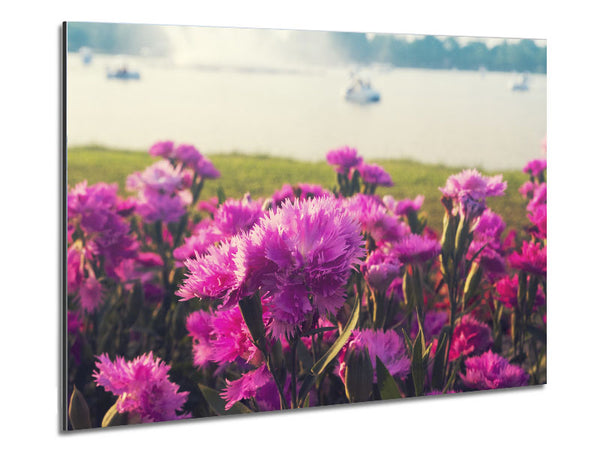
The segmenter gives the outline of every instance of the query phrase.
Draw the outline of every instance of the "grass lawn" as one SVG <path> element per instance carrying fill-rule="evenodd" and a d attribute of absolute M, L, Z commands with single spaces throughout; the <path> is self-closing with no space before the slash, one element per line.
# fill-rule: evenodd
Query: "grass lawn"
<path fill-rule="evenodd" d="M 320 184 L 329 189 L 333 188 L 336 182 L 335 173 L 325 161 L 316 163 L 297 161 L 291 159 L 266 156 L 250 156 L 232 153 L 227 155 L 208 155 L 221 174 L 221 178 L 206 182 L 201 198 L 205 199 L 216 196 L 217 188 L 221 186 L 228 197 L 240 198 L 245 192 L 250 192 L 253 198 L 266 197 L 271 195 L 285 183 L 294 184 L 300 182 Z M 441 195 L 438 188 L 444 185 L 448 176 L 461 171 L 464 167 L 450 167 L 420 163 L 408 160 L 368 160 L 382 166 L 390 173 L 395 185 L 389 188 L 378 188 L 377 194 L 384 195 L 389 194 L 398 199 L 424 194 L 425 198 L 423 209 L 429 217 L 428 224 L 438 231 L 442 228 L 443 208 L 440 202 Z M 83 180 L 91 184 L 99 182 L 118 183 L 120 195 L 129 195 L 124 186 L 126 177 L 133 172 L 142 170 L 156 160 L 145 152 L 115 150 L 98 147 L 75 147 L 68 150 L 68 183 L 70 187 Z M 487 203 L 496 212 L 502 215 L 508 227 L 520 230 L 528 225 L 525 208 L 526 204 L 518 192 L 518 188 L 528 178 L 520 170 L 501 172 L 508 183 L 507 193 L 504 197 L 492 198 Z M 495 174 L 483 172 L 487 175 Z"/>

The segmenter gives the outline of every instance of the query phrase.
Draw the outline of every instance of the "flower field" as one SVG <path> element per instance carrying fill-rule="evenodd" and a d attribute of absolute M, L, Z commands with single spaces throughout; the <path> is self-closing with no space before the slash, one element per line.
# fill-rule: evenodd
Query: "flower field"
<path fill-rule="evenodd" d="M 307 178 L 289 183 L 284 169 L 262 174 L 251 182 L 222 186 L 220 164 L 208 159 L 193 146 L 165 141 L 150 147 L 147 167 L 128 173 L 122 185 L 103 183 L 103 171 L 69 187 L 67 214 L 67 310 L 69 422 L 76 429 L 381 400 L 533 385 L 546 383 L 546 160 L 533 160 L 524 167 L 522 176 L 484 175 L 471 168 L 446 175 L 425 193 L 415 191 L 408 171 L 398 177 L 382 165 L 364 161 L 355 148 L 344 147 L 328 152 L 325 165 L 297 166 Z M 403 183 L 411 185 L 408 196 L 392 195 Z M 508 207 L 506 190 L 519 188 Z M 432 185 L 432 180 L 420 175 L 420 183 Z M 128 171 L 125 163 L 113 171 Z"/>

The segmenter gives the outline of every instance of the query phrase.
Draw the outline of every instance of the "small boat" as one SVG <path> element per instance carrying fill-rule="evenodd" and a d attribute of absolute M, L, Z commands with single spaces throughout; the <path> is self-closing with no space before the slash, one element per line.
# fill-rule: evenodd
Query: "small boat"
<path fill-rule="evenodd" d="M 140 76 L 139 72 L 129 70 L 125 67 L 112 71 L 107 69 L 107 78 L 111 79 L 132 80 L 139 80 Z"/>
<path fill-rule="evenodd" d="M 379 92 L 372 88 L 368 80 L 364 80 L 360 78 L 355 78 L 344 92 L 344 98 L 348 101 L 359 103 L 365 103 L 380 102 L 380 96 Z"/>
<path fill-rule="evenodd" d="M 529 89 L 529 80 L 528 75 L 529 74 L 525 73 L 521 75 L 518 78 L 512 82 L 510 86 L 512 91 L 528 91 Z"/>

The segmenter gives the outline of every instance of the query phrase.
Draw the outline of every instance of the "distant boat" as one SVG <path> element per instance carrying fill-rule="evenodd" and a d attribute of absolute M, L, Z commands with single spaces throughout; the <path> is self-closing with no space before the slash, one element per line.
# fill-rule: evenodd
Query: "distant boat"
<path fill-rule="evenodd" d="M 525 73 L 520 75 L 517 79 L 512 81 L 510 85 L 512 91 L 528 91 L 529 89 L 529 78 L 527 73 Z"/>
<path fill-rule="evenodd" d="M 136 71 L 132 71 L 126 68 L 127 67 L 123 67 L 116 70 L 107 70 L 107 78 L 110 79 L 133 80 L 140 80 L 140 73 Z"/>
<path fill-rule="evenodd" d="M 349 85 L 344 91 L 344 98 L 348 101 L 362 104 L 367 103 L 380 102 L 380 96 L 379 92 L 372 88 L 370 82 L 361 78 L 354 78 Z"/>

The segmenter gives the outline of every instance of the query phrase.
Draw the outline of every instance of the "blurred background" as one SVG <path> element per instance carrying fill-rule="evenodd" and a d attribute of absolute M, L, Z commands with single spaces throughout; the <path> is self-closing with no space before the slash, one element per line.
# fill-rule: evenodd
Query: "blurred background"
<path fill-rule="evenodd" d="M 205 154 L 232 153 L 273 155 L 309 161 L 323 160 L 327 150 L 345 145 L 356 147 L 366 159 L 405 159 L 456 166 L 471 166 L 490 170 L 519 169 L 530 159 L 542 156 L 540 144 L 546 133 L 546 42 L 537 40 L 304 31 L 90 23 L 68 23 L 67 90 L 67 135 L 69 147 L 97 145 L 113 148 L 145 151 L 158 139 L 195 144 Z"/>

